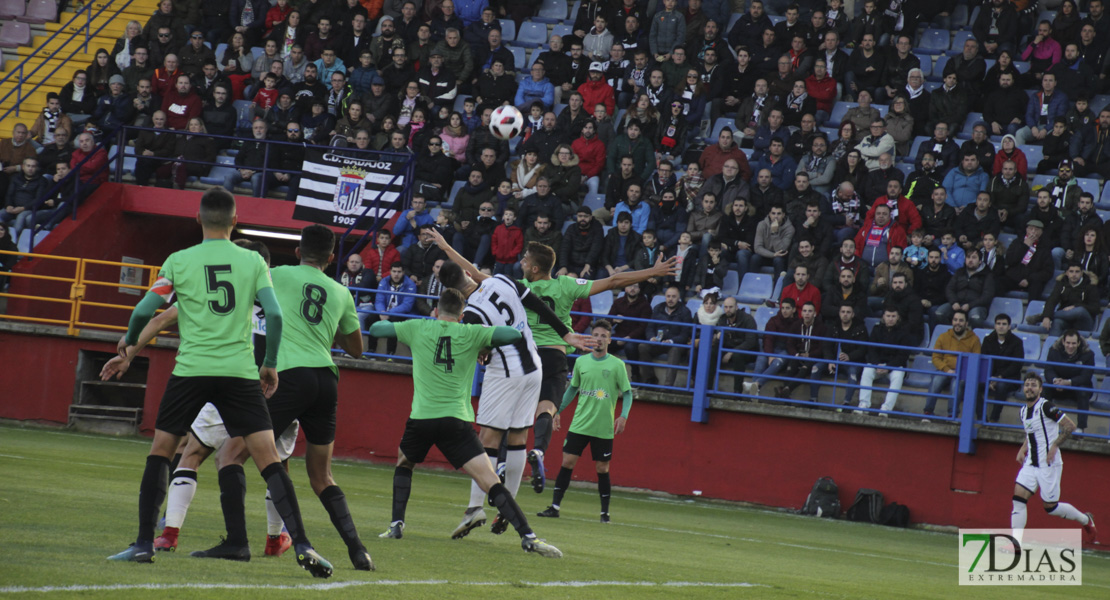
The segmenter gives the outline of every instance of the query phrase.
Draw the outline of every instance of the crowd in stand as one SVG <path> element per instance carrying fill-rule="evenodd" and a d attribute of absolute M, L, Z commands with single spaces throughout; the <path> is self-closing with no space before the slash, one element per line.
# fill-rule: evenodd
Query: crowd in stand
<path fill-rule="evenodd" d="M 19 217 L 46 189 L 42 175 L 61 177 L 126 124 L 151 127 L 134 138 L 136 182 L 180 186 L 209 168 L 182 161 L 210 162 L 230 144 L 193 134 L 239 136 L 234 168 L 224 187 L 248 186 L 257 195 L 265 188 L 296 187 L 302 153 L 263 151 L 265 140 L 409 153 L 415 158 L 414 199 L 395 224 L 347 260 L 343 281 L 378 293 L 360 293 L 358 301 L 384 320 L 430 311 L 429 303 L 396 293 L 437 293 L 436 269 L 442 257 L 427 231 L 435 227 L 466 257 L 491 272 L 516 275 L 523 246 L 535 240 L 556 248 L 558 273 L 593 279 L 649 265 L 660 256 L 681 257 L 676 277 L 628 287 L 610 313 L 675 323 L 654 333 L 633 322 L 620 322 L 614 337 L 690 344 L 690 322 L 748 327 L 752 318 L 721 292 L 727 276 L 768 271 L 783 278 L 781 296 L 767 300 L 781 309 L 764 330 L 917 347 L 933 324 L 951 325 L 937 349 L 1015 355 L 1011 320 L 987 322 L 991 299 L 1007 294 L 1047 303 L 1029 322 L 1060 338 L 1059 361 L 1092 364 L 1084 338 L 1094 327 L 1107 294 L 1110 231 L 1076 177 L 1110 177 L 1110 106 L 1095 114 L 1090 101 L 1109 88 L 1110 19 L 1103 0 L 1088 0 L 1084 17 L 1072 0 L 1063 0 L 1053 20 L 1036 22 L 1037 2 L 988 1 L 969 25 L 972 34 L 935 74 L 930 55 L 913 51 L 919 23 L 950 27 L 955 0 L 930 4 L 866 0 L 855 18 L 844 12 L 841 0 L 770 6 L 751 0 L 731 26 L 731 4 L 720 0 L 582 1 L 568 35 L 553 35 L 527 65 L 519 65 L 502 33 L 502 18 L 520 25 L 535 14 L 540 3 L 475 0 L 316 0 L 270 4 L 264 0 L 164 0 L 146 24 L 131 22 L 124 36 L 56 94 L 30 129 L 20 124 L 0 146 L 6 214 L 13 230 L 49 226 L 49 210 L 32 220 Z M 729 368 L 752 369 L 759 385 L 781 372 L 818 379 L 829 375 L 825 367 L 790 357 L 833 357 L 823 346 L 764 334 L 761 349 L 782 359 L 727 353 Z M 839 354 L 875 365 L 850 374 L 863 384 L 886 377 L 897 390 L 909 355 L 855 350 L 847 342 Z M 491 110 L 506 103 L 521 108 L 527 126 L 519 145 L 495 139 L 488 128 Z M 633 358 L 685 361 L 683 348 L 620 341 L 615 346 Z M 753 338 L 727 333 L 712 343 L 735 349 L 755 349 Z M 107 155 L 81 166 L 82 185 L 104 163 Z M 854 102 L 837 123 L 827 122 L 841 101 Z M 1042 146 L 1043 159 L 1031 164 L 1022 148 Z M 996 327 L 981 347 L 971 328 Z M 1029 179 L 1049 173 L 1049 183 L 1031 191 Z M 705 301 L 692 315 L 685 300 L 695 294 Z M 933 365 L 946 374 L 953 367 L 939 354 Z M 860 324 L 867 316 L 881 319 L 870 333 Z M 232 107 L 237 99 L 251 102 L 247 112 Z M 1104 329 L 1102 353 L 1110 353 L 1110 337 Z M 773 23 L 767 8 L 786 17 Z"/>

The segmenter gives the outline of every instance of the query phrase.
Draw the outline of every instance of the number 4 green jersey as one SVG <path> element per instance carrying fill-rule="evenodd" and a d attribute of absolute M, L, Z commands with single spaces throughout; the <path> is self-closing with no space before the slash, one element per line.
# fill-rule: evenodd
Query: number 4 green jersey
<path fill-rule="evenodd" d="M 346 335 L 358 329 L 359 323 L 352 295 L 345 287 L 325 275 L 320 269 L 306 265 L 277 267 L 271 270 L 275 293 L 283 315 L 283 327 L 277 367 L 278 371 L 299 367 L 329 367 L 338 375 L 330 350 L 337 332 Z"/>
<path fill-rule="evenodd" d="M 522 283 L 527 287 L 551 308 L 568 329 L 572 329 L 572 321 L 570 315 L 571 308 L 576 300 L 589 297 L 593 282 L 583 279 L 578 279 L 563 276 L 530 282 L 522 279 Z M 538 316 L 533 311 L 526 311 L 529 325 L 534 340 L 537 346 L 549 346 L 566 345 L 564 340 L 553 328 L 541 322 Z"/>
<path fill-rule="evenodd" d="M 495 328 L 441 320 L 411 319 L 394 325 L 398 340 L 411 347 L 413 360 L 414 395 L 410 419 L 429 419 L 451 417 L 470 422 L 475 419 L 471 398 L 471 393 L 477 357 L 482 348 L 491 346 Z"/>
<path fill-rule="evenodd" d="M 615 411 L 617 402 L 624 392 L 631 390 L 624 361 L 610 354 L 600 360 L 591 355 L 578 357 L 575 362 L 571 385 L 578 388 L 578 403 L 569 431 L 583 435 L 606 439 L 613 439 L 614 435 Z"/>
<path fill-rule="evenodd" d="M 259 290 L 272 286 L 267 266 L 259 253 L 239 247 L 228 240 L 213 239 L 174 253 L 167 258 L 152 289 L 167 302 L 176 294 L 179 314 L 178 319 L 181 340 L 173 374 L 181 377 L 202 376 L 221 376 L 258 379 L 258 372 L 252 348 L 252 317 L 254 302 Z"/>

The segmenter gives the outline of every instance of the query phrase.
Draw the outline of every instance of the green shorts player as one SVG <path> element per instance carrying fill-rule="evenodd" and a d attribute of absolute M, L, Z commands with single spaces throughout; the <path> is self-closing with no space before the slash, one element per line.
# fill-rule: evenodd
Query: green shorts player
<path fill-rule="evenodd" d="M 471 391 L 477 359 L 482 349 L 516 343 L 523 335 L 513 327 L 490 327 L 459 323 L 467 301 L 459 290 L 448 288 L 441 293 L 434 320 L 414 319 L 398 323 L 382 321 L 373 324 L 369 332 L 373 337 L 395 337 L 412 348 L 414 392 L 412 408 L 399 448 L 393 483 L 393 507 L 390 527 L 379 537 L 399 539 L 403 534 L 405 514 L 411 489 L 413 467 L 424 460 L 431 447 L 435 445 L 456 469 L 462 468 L 489 495 L 489 501 L 522 537 L 522 549 L 549 557 L 561 557 L 562 553 L 555 547 L 536 537 L 515 500 L 496 474 L 474 429 L 475 416 L 471 402 Z"/>
<path fill-rule="evenodd" d="M 292 482 L 279 461 L 266 401 L 278 388 L 277 362 L 282 328 L 282 313 L 272 287 L 268 268 L 260 255 L 231 243 L 230 235 L 237 223 L 234 196 L 219 188 L 203 194 L 197 219 L 203 229 L 203 243 L 170 255 L 162 267 L 158 280 L 131 314 L 124 357 L 129 361 L 138 350 L 137 339 L 159 305 L 176 295 L 181 343 L 173 372 L 159 406 L 151 452 L 147 459 L 139 494 L 139 531 L 135 544 L 108 559 L 116 561 L 153 562 L 154 527 L 167 490 L 170 459 L 202 407 L 209 401 L 217 408 L 231 437 L 242 436 L 268 487 L 295 546 L 298 563 L 316 577 L 330 577 L 333 567 L 313 549 L 306 535 Z M 268 330 L 266 356 L 262 368 L 256 369 L 251 341 L 253 304 L 256 297 L 267 315 Z"/>
<path fill-rule="evenodd" d="M 598 320 L 590 327 L 597 345 L 589 357 L 581 357 L 575 363 L 571 384 L 563 396 L 559 412 L 568 407 L 577 393 L 578 405 L 564 443 L 562 467 L 557 477 L 551 506 L 537 515 L 543 517 L 559 517 L 560 503 L 570 483 L 573 469 L 588 444 L 596 467 L 601 507 L 601 522 L 610 523 L 609 507 L 611 491 L 610 470 L 614 435 L 624 432 L 632 403 L 632 393 L 624 361 L 606 352 L 611 339 L 612 325 L 606 320 Z M 622 415 L 614 419 L 618 396 L 622 399 Z M 558 427 L 557 414 L 554 426 Z"/>

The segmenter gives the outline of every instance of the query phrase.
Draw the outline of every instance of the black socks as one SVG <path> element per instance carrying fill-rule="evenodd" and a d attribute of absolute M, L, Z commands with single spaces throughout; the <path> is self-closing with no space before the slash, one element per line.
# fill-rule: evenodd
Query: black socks
<path fill-rule="evenodd" d="M 159 512 L 166 496 L 170 469 L 170 460 L 164 457 L 153 455 L 148 455 L 140 486 L 139 503 L 139 527 L 137 542 L 141 544 L 152 544 L 154 539 L 154 531 L 157 524 Z"/>
<path fill-rule="evenodd" d="M 229 545 L 242 546 L 248 545 L 245 518 L 245 504 L 246 482 L 245 473 L 243 467 L 239 465 L 230 465 L 218 470 L 218 480 L 220 491 L 220 501 L 225 523 L 227 536 L 226 541 Z"/>
<path fill-rule="evenodd" d="M 274 462 L 262 470 L 262 476 L 266 482 L 273 504 L 281 516 L 286 528 L 294 543 L 299 546 L 304 545 L 310 545 L 305 532 L 299 506 L 291 480 L 280 462 Z"/>
<path fill-rule="evenodd" d="M 522 538 L 533 533 L 528 523 L 526 518 L 516 502 L 503 484 L 498 483 L 491 487 L 489 491 L 490 504 L 496 507 L 501 515 L 510 523 Z"/>
<path fill-rule="evenodd" d="M 565 467 L 561 467 L 555 483 L 552 502 L 553 506 L 559 506 L 570 484 L 573 470 Z"/>
<path fill-rule="evenodd" d="M 548 413 L 544 412 L 536 417 L 534 427 L 534 443 L 533 448 L 545 453 L 551 440 L 553 417 Z"/>
<path fill-rule="evenodd" d="M 366 550 L 361 542 L 349 510 L 344 494 L 339 486 L 332 485 L 322 491 L 319 498 L 327 511 L 334 526 L 349 549 L 356 550 Z"/>
<path fill-rule="evenodd" d="M 398 466 L 395 470 L 393 482 L 393 495 L 392 522 L 400 521 L 404 521 L 411 489 L 413 470 L 404 467 Z"/>
<path fill-rule="evenodd" d="M 601 513 L 608 513 L 611 495 L 611 482 L 609 473 L 597 473 L 598 483 L 598 491 L 600 496 L 601 508 Z"/>

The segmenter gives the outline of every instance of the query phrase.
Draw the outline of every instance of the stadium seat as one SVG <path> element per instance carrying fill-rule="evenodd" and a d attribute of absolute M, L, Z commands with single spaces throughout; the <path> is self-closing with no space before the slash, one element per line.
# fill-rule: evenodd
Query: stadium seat
<path fill-rule="evenodd" d="M 547 40 L 547 29 L 545 25 L 541 23 L 525 21 L 520 27 L 513 45 L 525 48 L 534 48 L 544 44 Z"/>
<path fill-rule="evenodd" d="M 912 163 L 899 163 L 894 166 L 899 170 L 907 177 L 915 171 L 915 165 Z"/>
<path fill-rule="evenodd" d="M 998 239 L 998 243 L 1008 248 L 1017 238 L 1017 234 L 1007 233 L 1001 233 Z"/>
<path fill-rule="evenodd" d="M 778 313 L 779 309 L 765 306 L 761 306 L 757 308 L 753 317 L 759 330 L 764 330 L 767 323 L 772 317 Z"/>
<path fill-rule="evenodd" d="M 559 103 L 554 105 L 553 111 L 557 118 L 561 111 L 567 107 L 567 103 Z"/>
<path fill-rule="evenodd" d="M 737 297 L 737 301 L 748 304 L 761 304 L 770 297 L 774 286 L 773 276 L 760 273 L 746 273 L 740 285 Z"/>
<path fill-rule="evenodd" d="M 223 165 L 213 167 L 207 176 L 200 177 L 200 182 L 209 185 L 223 186 L 225 179 L 225 177 L 236 172 L 235 168 L 231 166 L 224 166 Z M 221 159 L 226 157 L 217 157 Z"/>
<path fill-rule="evenodd" d="M 1052 346 L 1057 340 L 1059 336 L 1046 336 L 1044 340 L 1040 349 L 1038 360 L 1041 361 L 1046 361 L 1048 353 Z"/>
<path fill-rule="evenodd" d="M 656 294 L 652 299 L 651 304 L 652 308 L 653 308 L 665 301 L 665 296 Z"/>
<path fill-rule="evenodd" d="M 30 0 L 26 8 L 26 12 L 19 20 L 27 23 L 38 24 L 44 24 L 50 22 L 56 22 L 58 19 L 58 3 L 54 0 Z"/>
<path fill-rule="evenodd" d="M 566 18 L 568 6 L 566 0 L 543 0 L 536 17 L 533 17 L 533 20 L 540 23 L 559 23 Z"/>
<path fill-rule="evenodd" d="M 591 307 L 591 311 L 596 314 L 608 314 L 613 302 L 613 296 L 611 291 L 607 291 L 590 296 Z"/>
<path fill-rule="evenodd" d="M 878 317 L 865 317 L 864 322 L 865 330 L 870 333 L 874 328 L 875 326 L 879 324 L 880 320 Z"/>
<path fill-rule="evenodd" d="M 1014 61 L 1013 64 L 1014 68 L 1024 75 L 1029 73 L 1031 66 L 1030 62 L 1026 61 Z"/>
<path fill-rule="evenodd" d="M 573 22 L 576 18 L 581 4 L 581 0 L 576 0 L 573 4 L 569 15 L 566 21 Z"/>
<path fill-rule="evenodd" d="M 461 113 L 463 112 L 463 103 L 472 96 L 464 95 L 461 94 L 456 96 L 453 108 L 454 111 Z"/>
<path fill-rule="evenodd" d="M 925 88 L 930 94 L 943 86 L 943 83 L 939 81 L 926 81 L 924 85 Z"/>
<path fill-rule="evenodd" d="M 1105 377 L 1097 388 L 1102 391 L 1093 396 L 1091 404 L 1091 408 L 1097 410 L 1110 411 L 1110 377 Z"/>
<path fill-rule="evenodd" d="M 514 56 L 514 65 L 517 72 L 523 71 L 526 61 L 526 53 L 524 48 L 519 46 L 507 45 L 507 47 Z"/>
<path fill-rule="evenodd" d="M 921 388 L 927 388 L 930 386 L 933 376 L 927 373 L 909 372 L 905 375 L 904 384 L 905 387 Z M 909 368 L 927 371 L 936 371 L 935 367 L 932 363 L 931 354 L 926 353 L 916 355 Z"/>
<path fill-rule="evenodd" d="M 564 38 L 569 35 L 573 34 L 572 26 L 565 24 L 558 24 L 553 26 L 551 33 L 551 35 L 558 35 Z"/>
<path fill-rule="evenodd" d="M 744 15 L 740 12 L 733 12 L 730 17 L 729 22 L 727 28 L 723 29 L 722 32 L 727 32 L 731 31 L 736 22 Z"/>
<path fill-rule="evenodd" d="M 0 19 L 8 20 L 22 17 L 26 11 L 26 4 L 21 0 L 0 0 Z"/>
<path fill-rule="evenodd" d="M 1092 97 L 1089 103 L 1089 108 L 1097 115 L 1100 110 L 1110 104 L 1110 95 L 1097 95 Z"/>
<path fill-rule="evenodd" d="M 1011 318 L 1011 325 L 1023 322 L 1023 318 L 1024 310 L 1021 302 L 1015 299 L 1002 297 L 995 297 L 990 306 L 987 318 L 987 323 L 993 326 L 995 317 L 1000 313 L 1007 313 Z"/>
<path fill-rule="evenodd" d="M 858 102 L 841 102 L 843 101 L 834 103 L 833 109 L 827 122 L 829 126 L 838 128 L 846 113 L 849 109 L 858 106 Z"/>
<path fill-rule="evenodd" d="M 499 19 L 502 29 L 502 39 L 504 43 L 510 43 L 514 41 L 516 36 L 516 23 L 511 19 Z"/>
<path fill-rule="evenodd" d="M 444 203 L 445 206 L 453 206 L 455 198 L 457 194 L 467 183 L 466 181 L 455 181 L 452 186 L 452 188 L 448 197 L 447 202 Z"/>
<path fill-rule="evenodd" d="M 781 22 L 785 21 L 785 16 L 768 14 L 768 17 L 773 25 L 776 25 Z"/>
<path fill-rule="evenodd" d="M 691 314 L 693 316 L 702 305 L 702 299 L 694 297 L 686 301 L 686 305 Z"/>
<path fill-rule="evenodd" d="M 1104 186 L 1100 195 L 1096 196 L 1096 208 L 1102 210 L 1110 210 L 1110 186 Z M 1100 216 L 1105 223 L 1106 219 L 1100 213 Z"/>
<path fill-rule="evenodd" d="M 706 139 L 706 143 L 711 145 L 717 143 L 721 131 L 727 126 L 732 126 L 735 120 L 727 117 L 719 117 L 714 123 L 713 127 L 710 134 Z"/>
<path fill-rule="evenodd" d="M 598 193 L 598 189 L 600 182 L 600 176 L 594 176 L 589 178 L 585 181 L 587 188 L 589 194 Z"/>
<path fill-rule="evenodd" d="M 917 155 L 919 146 L 931 138 L 927 136 L 917 136 L 913 140 L 909 154 L 901 159 L 904 161 L 912 163 Z"/>
<path fill-rule="evenodd" d="M 733 270 L 729 270 L 725 276 L 721 293 L 722 294 L 722 298 L 730 296 L 735 296 L 738 292 L 740 283 L 738 273 Z"/>
<path fill-rule="evenodd" d="M 932 61 L 927 58 L 924 60 L 922 60 L 919 67 L 922 71 L 924 77 L 928 80 L 933 80 L 934 67 Z M 939 80 L 939 77 L 935 80 Z"/>
<path fill-rule="evenodd" d="M 1039 334 L 1047 333 L 1047 330 L 1041 327 L 1039 323 L 1034 325 L 1027 324 L 1024 319 L 1018 322 L 1015 318 L 1015 323 L 1017 323 L 1016 329 L 1023 332 L 1027 332 Z M 1044 311 L 1045 302 L 1041 300 L 1030 300 L 1026 309 L 1026 318 L 1040 314 Z"/>
<path fill-rule="evenodd" d="M 30 253 L 32 249 L 32 236 L 33 234 L 31 229 L 25 229 L 20 232 L 20 234 L 16 242 L 16 251 L 24 253 Z"/>
<path fill-rule="evenodd" d="M 983 120 L 983 115 L 980 113 L 973 112 L 968 114 L 962 131 L 957 134 L 957 138 L 967 140 L 971 139 L 975 124 Z"/>
<path fill-rule="evenodd" d="M 1081 189 L 1093 195 L 1097 200 L 1101 195 L 1099 180 L 1095 178 L 1082 177 L 1077 178 L 1077 182 Z"/>
<path fill-rule="evenodd" d="M 946 52 L 950 46 L 950 36 L 948 30 L 938 29 L 926 29 L 922 35 L 918 46 L 913 50 L 915 54 L 937 55 Z"/>
<path fill-rule="evenodd" d="M 604 194 L 598 194 L 592 193 L 586 195 L 584 200 L 583 205 L 593 210 L 596 210 L 604 206 L 605 197 Z"/>
<path fill-rule="evenodd" d="M 969 18 L 969 5 L 961 3 L 957 4 L 950 17 L 950 21 L 952 26 L 961 28 L 965 27 L 970 23 Z M 961 39 L 959 48 L 962 48 L 963 41 Z M 954 40 L 953 47 L 957 47 Z M 956 34 L 964 33 L 961 31 Z"/>
<path fill-rule="evenodd" d="M 31 32 L 29 24 L 17 21 L 8 21 L 0 25 L 0 48 L 16 48 L 20 46 L 29 45 L 32 40 Z"/>
<path fill-rule="evenodd" d="M 931 74 L 927 77 L 928 81 L 943 82 L 944 70 L 949 60 L 949 56 L 943 55 L 938 58 L 936 62 L 932 67 Z M 923 62 L 927 61 L 929 58 L 925 58 Z"/>
<path fill-rule="evenodd" d="M 1026 145 L 1022 147 L 1022 149 L 1026 156 L 1028 165 L 1030 166 L 1030 171 L 1034 171 L 1036 167 L 1035 167 L 1044 157 L 1043 150 L 1043 146 Z"/>
<path fill-rule="evenodd" d="M 951 325 L 943 325 L 939 324 L 934 327 L 928 346 L 930 349 L 935 348 L 937 340 L 941 334 L 951 329 Z"/>
<path fill-rule="evenodd" d="M 1015 335 L 1022 340 L 1023 344 L 1024 358 L 1025 361 L 1033 361 L 1038 359 L 1041 349 L 1041 340 L 1039 335 L 1025 332 L 1015 332 Z"/>
<path fill-rule="evenodd" d="M 979 339 L 981 343 L 985 340 L 985 337 L 994 331 L 992 328 L 976 328 L 972 331 Z"/>
<path fill-rule="evenodd" d="M 778 301 L 782 294 L 783 288 L 788 277 L 789 276 L 784 276 L 778 278 L 775 285 L 770 297 L 771 300 Z M 791 283 L 793 283 L 792 275 L 790 277 Z"/>
<path fill-rule="evenodd" d="M 974 35 L 970 30 L 955 31 L 951 44 L 951 49 L 956 52 L 962 52 L 965 42 L 969 39 L 974 39 Z M 953 14 L 953 25 L 956 25 L 955 20 L 955 14 Z M 964 9 L 966 13 L 966 6 L 963 6 Z"/>

